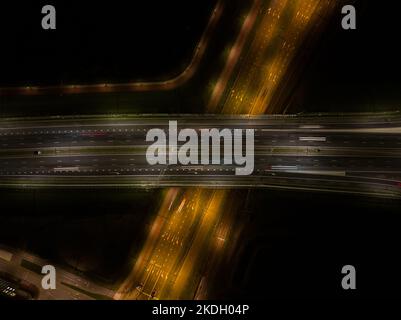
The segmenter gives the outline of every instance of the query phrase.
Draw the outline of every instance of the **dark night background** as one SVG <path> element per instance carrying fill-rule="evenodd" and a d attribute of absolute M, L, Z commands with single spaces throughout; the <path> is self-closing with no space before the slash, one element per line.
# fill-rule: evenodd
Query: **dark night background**
<path fill-rule="evenodd" d="M 399 17 L 400 7 L 399 2 L 387 0 L 382 1 L 366 0 L 348 1 L 356 6 L 357 14 L 357 30 L 345 31 L 341 28 L 341 23 L 342 16 L 340 10 L 333 18 L 328 29 L 324 33 L 321 41 L 316 48 L 312 48 L 311 58 L 305 69 L 305 73 L 299 80 L 298 90 L 294 93 L 297 97 L 292 112 L 306 111 L 313 112 L 347 112 L 392 111 L 400 109 L 401 101 L 401 49 L 399 38 L 401 31 L 401 21 Z"/>
<path fill-rule="evenodd" d="M 321 298 L 400 297 L 401 267 L 399 256 L 401 217 L 400 202 L 351 196 L 257 191 L 252 195 L 248 231 L 250 236 L 243 241 L 241 264 L 230 269 L 236 288 L 228 292 L 225 285 L 220 297 L 262 298 L 269 297 L 308 297 Z M 75 82 L 85 83 L 114 79 L 118 81 L 167 78 L 183 69 L 191 57 L 193 49 L 205 26 L 215 1 L 210 0 L 186 1 L 128 1 L 117 0 L 104 4 L 93 1 L 52 1 L 57 10 L 57 31 L 43 31 L 40 26 L 42 1 L 16 1 L 0 4 L 0 33 L 1 39 L 0 86 L 28 84 L 53 84 Z M 344 31 L 340 29 L 340 14 L 335 18 L 311 57 L 294 93 L 297 97 L 294 111 L 332 112 L 400 110 L 401 101 L 401 49 L 399 45 L 401 29 L 399 5 L 396 1 L 361 1 L 354 1 L 358 16 L 358 31 Z M 25 230 L 30 217 L 47 217 L 46 201 L 37 194 L 28 192 L 12 197 L 20 201 L 6 201 L 9 194 L 2 194 L 1 215 L 18 211 L 14 218 L 0 218 L 0 224 L 9 221 Z M 59 221 L 76 220 L 82 205 L 86 208 L 85 217 L 95 214 L 95 209 L 91 209 L 95 191 L 83 191 L 79 200 L 71 200 L 70 193 L 58 194 L 60 201 L 70 202 L 70 209 L 76 213 L 72 219 L 65 210 Z M 355 294 L 341 290 L 341 266 L 352 263 L 357 269 L 357 290 Z M 22 244 L 21 236 L 3 230 L 0 241 Z M 114 201 L 105 199 L 101 204 L 107 225 Z M 121 216 L 129 215 L 133 208 L 125 201 L 120 212 Z M 38 238 L 36 231 L 44 227 L 37 221 L 35 227 L 27 237 Z"/>
<path fill-rule="evenodd" d="M 182 0 L 160 1 L 125 1 L 121 0 L 109 1 L 18 1 L 2 1 L 0 5 L 0 32 L 1 40 L 0 85 L 20 84 L 57 84 L 63 81 L 67 83 L 74 82 L 83 83 L 96 81 L 113 80 L 119 81 L 140 79 L 165 78 L 177 73 L 186 66 L 209 18 L 211 10 L 215 6 L 216 0 L 188 1 Z M 54 4 L 57 14 L 57 30 L 43 30 L 41 26 L 42 15 L 41 10 L 45 4 Z"/>

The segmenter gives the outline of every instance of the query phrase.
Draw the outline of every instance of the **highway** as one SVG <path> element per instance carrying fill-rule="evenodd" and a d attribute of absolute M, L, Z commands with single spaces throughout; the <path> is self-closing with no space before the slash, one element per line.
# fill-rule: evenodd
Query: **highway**
<path fill-rule="evenodd" d="M 193 115 L 189 116 L 86 117 L 18 120 L 14 119 L 0 119 L 0 185 L 4 187 L 45 187 L 49 188 L 60 187 L 197 187 L 185 189 L 172 188 L 164 191 L 166 195 L 143 248 L 136 259 L 134 268 L 114 298 L 119 299 L 190 299 L 200 294 L 207 297 L 207 287 L 210 275 L 201 267 L 206 263 L 217 267 L 219 256 L 230 247 L 235 248 L 234 211 L 235 199 L 224 188 L 270 188 L 359 194 L 392 198 L 400 198 L 401 119 L 399 114 L 389 114 L 270 116 L 253 116 L 265 113 L 278 113 L 285 110 L 285 105 L 275 106 L 276 95 L 292 93 L 287 88 L 291 78 L 291 64 L 302 60 L 297 56 L 304 41 L 319 28 L 332 13 L 335 1 L 297 0 L 255 1 L 246 19 L 213 91 L 206 112 L 229 114 L 251 114 L 252 116 Z M 145 135 L 150 128 L 167 128 L 168 120 L 178 120 L 181 128 L 255 128 L 255 170 L 251 176 L 234 176 L 234 166 L 148 166 L 145 159 Z M 171 82 L 151 84 L 99 85 L 92 87 L 71 86 L 60 88 L 20 88 L 18 92 L 0 92 L 0 94 L 45 94 L 60 91 L 64 93 L 129 91 L 160 90 L 174 88 L 192 73 L 188 71 L 185 76 Z M 219 15 L 218 10 L 211 19 L 211 30 Z"/>
<path fill-rule="evenodd" d="M 254 10 L 258 10 L 257 21 L 253 24 L 253 10 L 249 14 L 249 21 L 245 22 L 243 27 L 246 31 L 248 26 L 255 24 L 257 29 L 254 31 L 247 47 L 239 45 L 232 48 L 231 56 L 241 56 L 240 61 L 228 59 L 227 64 L 216 87 L 207 110 L 214 113 L 235 114 L 249 114 L 278 113 L 282 112 L 283 105 L 278 109 L 274 107 L 274 98 L 282 88 L 288 85 L 289 79 L 290 66 L 295 60 L 303 43 L 307 37 L 317 37 L 325 22 L 332 14 L 337 3 L 331 0 L 324 1 L 314 0 L 291 0 L 263 1 L 261 5 L 255 0 Z M 234 63 L 239 63 L 237 72 L 233 74 L 228 72 Z M 228 81 L 225 76 L 232 78 L 229 87 L 225 87 Z M 221 92 L 226 89 L 225 97 Z"/>
<path fill-rule="evenodd" d="M 399 197 L 401 189 L 401 118 L 398 113 L 373 115 L 365 114 L 345 116 L 340 115 L 256 116 L 204 116 L 200 115 L 184 116 L 156 116 L 108 117 L 49 119 L 3 120 L 0 124 L 0 185 L 7 187 L 19 186 L 30 187 L 77 187 L 159 187 L 196 186 L 220 188 L 262 187 L 347 192 L 392 197 Z M 178 120 L 179 129 L 188 128 L 199 130 L 204 128 L 255 129 L 255 167 L 252 176 L 235 176 L 235 165 L 148 165 L 145 154 L 150 143 L 146 141 L 146 133 L 153 128 L 168 129 L 168 120 Z"/>
<path fill-rule="evenodd" d="M 193 278 L 193 274 L 201 272 L 203 261 L 198 254 L 209 242 L 213 242 L 214 238 L 212 234 L 216 224 L 220 219 L 218 214 L 224 204 L 225 192 L 206 189 L 192 189 L 182 192 L 176 188 L 169 188 L 155 220 L 151 228 L 146 242 L 137 259 L 132 271 L 113 298 L 118 299 L 142 299 L 146 300 L 155 299 L 186 299 L 191 298 L 197 287 L 197 277 Z"/>
<path fill-rule="evenodd" d="M 206 111 L 210 113 L 235 114 L 249 114 L 253 116 L 190 115 L 114 117 L 86 117 L 18 120 L 6 119 L 0 121 L 0 185 L 4 187 L 91 187 L 174 187 L 163 191 L 163 202 L 149 231 L 146 243 L 136 258 L 132 271 L 114 296 L 115 299 L 189 299 L 208 296 L 208 286 L 222 256 L 236 247 L 236 212 L 241 206 L 232 192 L 220 189 L 266 188 L 348 193 L 394 198 L 400 198 L 401 119 L 399 114 L 264 116 L 259 114 L 284 112 L 286 105 L 276 105 L 276 97 L 290 95 L 289 85 L 292 80 L 293 64 L 305 62 L 298 55 L 306 39 L 314 36 L 333 11 L 336 1 L 300 0 L 254 1 L 214 89 Z M 148 166 L 145 159 L 145 134 L 151 128 L 167 128 L 168 120 L 178 120 L 180 128 L 248 128 L 255 129 L 255 170 L 251 176 L 235 176 L 233 166 Z M 93 89 L 104 93 L 122 89 L 105 84 Z M 72 86 L 63 89 L 62 93 L 69 93 L 92 89 Z M 23 88 L 21 94 L 36 94 L 42 91 L 37 88 Z M 147 89 L 169 89 L 170 84 L 159 83 Z M 139 84 L 128 84 L 132 90 L 142 90 L 147 87 Z M 43 93 L 54 90 L 44 88 Z M 176 189 L 181 186 L 194 188 Z M 210 265 L 209 272 L 204 264 Z"/>

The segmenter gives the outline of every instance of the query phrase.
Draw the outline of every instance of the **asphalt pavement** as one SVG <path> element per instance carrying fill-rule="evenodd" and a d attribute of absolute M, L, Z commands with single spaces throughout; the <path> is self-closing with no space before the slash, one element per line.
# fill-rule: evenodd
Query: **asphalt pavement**
<path fill-rule="evenodd" d="M 165 116 L 87 117 L 41 119 L 37 118 L 21 120 L 9 119 L 0 121 L 0 185 L 5 186 L 43 187 L 62 186 L 112 187 L 117 186 L 143 187 L 194 186 L 225 188 L 262 187 L 285 188 L 359 193 L 393 197 L 399 197 L 401 189 L 401 118 L 399 113 L 382 114 L 325 115 L 269 116 L 217 116 L 209 115 Z M 179 129 L 190 128 L 198 130 L 205 129 L 255 129 L 255 162 L 253 175 L 247 176 L 235 176 L 236 165 L 149 165 L 146 160 L 146 150 L 151 143 L 146 141 L 146 134 L 150 129 L 161 128 L 167 132 L 169 120 L 178 120 Z"/>

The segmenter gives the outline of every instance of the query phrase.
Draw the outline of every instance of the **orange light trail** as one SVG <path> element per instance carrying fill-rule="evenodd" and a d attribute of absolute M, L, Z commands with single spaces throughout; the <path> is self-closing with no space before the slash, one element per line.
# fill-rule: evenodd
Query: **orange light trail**
<path fill-rule="evenodd" d="M 123 284 L 115 298 L 120 299 L 194 299 L 199 282 L 202 278 L 200 267 L 206 258 L 213 255 L 211 249 L 219 253 L 229 241 L 232 233 L 229 218 L 225 217 L 224 224 L 221 220 L 224 205 L 230 197 L 230 191 L 207 190 L 198 188 L 185 190 L 172 189 L 168 190 L 144 247 L 141 251 L 130 275 Z M 327 0 L 273 0 L 263 1 L 262 8 L 256 7 L 259 13 L 256 21 L 245 19 L 245 23 L 255 23 L 256 27 L 252 32 L 248 31 L 253 38 L 248 47 L 244 45 L 244 39 L 239 42 L 242 53 L 233 51 L 241 60 L 232 84 L 226 89 L 227 66 L 223 71 L 220 80 L 216 82 L 218 87 L 212 94 L 213 103 L 209 104 L 207 111 L 211 113 L 250 114 L 254 115 L 269 112 L 272 99 L 278 88 L 285 80 L 285 76 L 305 36 L 318 21 L 332 12 L 335 1 Z M 227 92 L 225 98 L 221 97 L 223 90 Z M 234 63 L 229 59 L 228 63 Z"/>

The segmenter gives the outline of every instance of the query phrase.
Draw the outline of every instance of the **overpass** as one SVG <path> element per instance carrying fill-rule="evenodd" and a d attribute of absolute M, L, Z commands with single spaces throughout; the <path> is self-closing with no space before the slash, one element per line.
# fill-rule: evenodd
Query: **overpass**
<path fill-rule="evenodd" d="M 322 114 L 279 116 L 170 115 L 97 116 L 9 119 L 0 120 L 0 186 L 7 187 L 127 187 L 152 188 L 178 186 L 224 188 L 267 188 L 349 193 L 395 198 L 401 197 L 401 117 L 399 113 L 380 113 L 376 114 Z M 155 127 L 167 130 L 169 120 L 178 120 L 179 128 L 191 128 L 198 130 L 205 128 L 255 129 L 255 165 L 253 174 L 249 176 L 235 176 L 235 165 L 163 165 L 149 166 L 144 155 L 149 144 L 145 139 L 147 131 Z"/>

